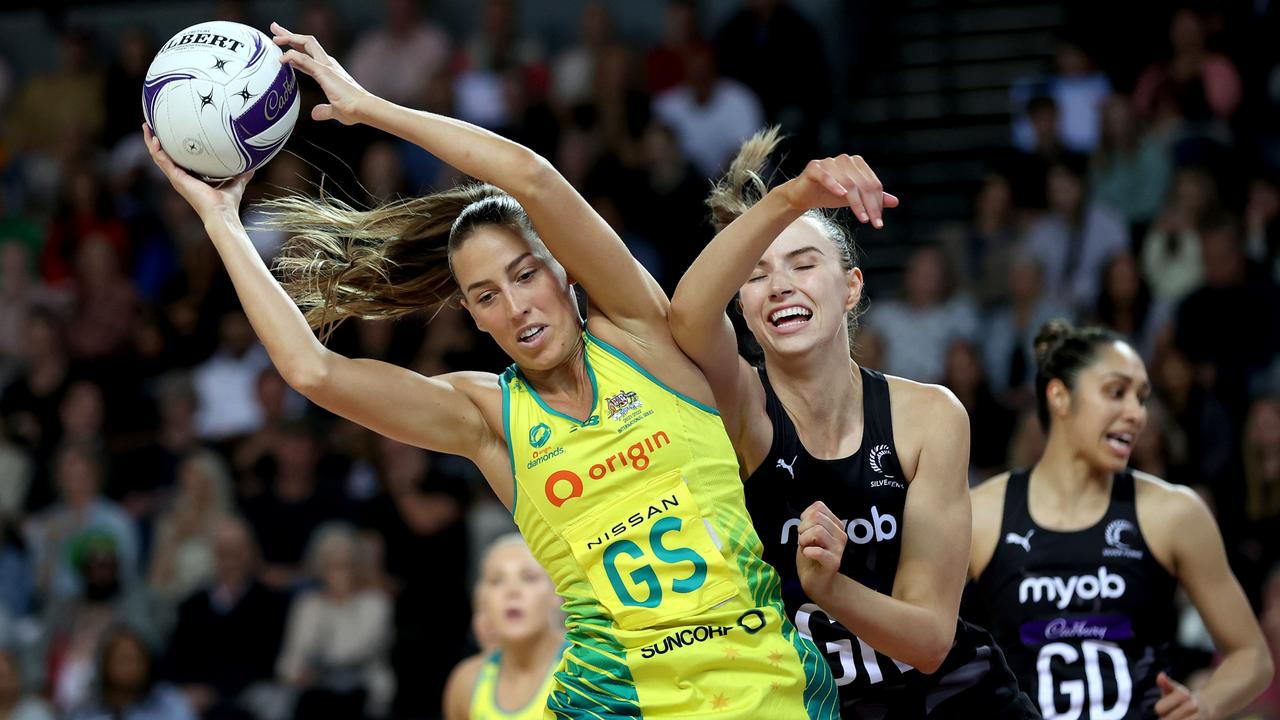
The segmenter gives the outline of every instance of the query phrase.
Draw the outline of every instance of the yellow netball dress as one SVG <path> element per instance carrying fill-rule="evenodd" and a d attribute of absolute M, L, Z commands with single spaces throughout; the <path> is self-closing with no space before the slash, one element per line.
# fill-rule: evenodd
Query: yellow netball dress
<path fill-rule="evenodd" d="M 473 720 L 542 720 L 546 711 L 546 700 L 552 688 L 553 673 L 549 672 L 542 686 L 522 708 L 509 711 L 501 709 L 497 701 L 497 689 L 499 678 L 501 651 L 496 651 L 487 659 L 479 672 L 473 692 L 469 718 Z"/>
<path fill-rule="evenodd" d="M 586 370 L 593 385 L 594 401 L 590 416 L 578 420 L 548 407 L 514 365 L 502 375 L 505 429 L 516 482 L 513 516 L 536 559 L 549 571 L 564 602 L 568 647 L 554 676 L 546 716 L 562 718 L 838 718 L 837 692 L 826 662 L 784 617 L 776 572 L 762 560 L 762 547 L 746 510 L 734 452 L 716 411 L 668 388 L 618 350 L 588 333 L 584 333 Z"/>

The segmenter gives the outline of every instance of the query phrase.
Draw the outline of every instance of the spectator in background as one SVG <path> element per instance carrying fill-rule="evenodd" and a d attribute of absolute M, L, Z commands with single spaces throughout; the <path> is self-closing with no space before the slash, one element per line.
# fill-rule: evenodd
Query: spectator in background
<path fill-rule="evenodd" d="M 1190 293 L 1177 308 L 1175 345 L 1196 366 L 1196 382 L 1220 401 L 1232 419 L 1231 427 L 1238 433 L 1242 427 L 1252 381 L 1263 373 L 1280 347 L 1280 302 L 1275 287 L 1251 272 L 1245 256 L 1238 223 L 1228 215 L 1209 220 L 1203 229 L 1201 238 L 1204 285 Z"/>
<path fill-rule="evenodd" d="M 1210 50 L 1207 19 L 1194 7 L 1182 7 L 1174 12 L 1169 24 L 1170 58 L 1151 64 L 1140 76 L 1134 91 L 1134 102 L 1143 118 L 1149 122 L 1160 125 L 1181 120 L 1204 122 L 1214 120 L 1229 121 L 1242 101 L 1242 83 L 1234 64 L 1224 55 Z"/>
<path fill-rule="evenodd" d="M 0 649 L 0 717 L 4 720 L 55 720 L 49 708 L 35 693 L 25 692 L 21 669 L 15 655 L 8 650 Z"/>
<path fill-rule="evenodd" d="M 418 0 L 383 0 L 383 22 L 381 26 L 367 31 L 356 39 L 350 52 L 347 66 L 353 77 L 367 90 L 392 102 L 410 107 L 419 107 L 428 79 L 447 65 L 450 51 L 449 37 L 440 27 L 420 17 Z"/>
<path fill-rule="evenodd" d="M 501 127 L 514 123 L 513 113 L 504 97 L 503 76 L 511 70 L 532 96 L 545 96 L 549 83 L 549 72 L 545 64 L 543 48 L 536 38 L 521 33 L 515 0 L 485 0 L 481 5 L 478 29 L 468 39 L 456 57 L 454 64 L 458 74 L 455 81 L 454 90 L 459 118 L 489 128 Z"/>
<path fill-rule="evenodd" d="M 663 15 L 662 34 L 657 43 L 649 49 L 644 60 L 646 82 L 645 87 L 647 93 L 654 96 L 684 83 L 687 77 L 686 59 L 691 52 L 705 44 L 698 23 L 696 0 L 668 0 Z"/>
<path fill-rule="evenodd" d="M 61 432 L 59 443 L 63 445 L 74 445 L 90 449 L 104 455 L 107 449 L 103 433 L 106 414 L 105 400 L 101 386 L 88 380 L 76 380 L 69 385 L 59 405 L 59 416 Z"/>
<path fill-rule="evenodd" d="M 60 146 L 64 147 L 70 138 L 97 139 L 101 132 L 104 120 L 104 79 L 95 56 L 92 38 L 80 28 L 65 28 L 60 34 L 57 47 L 58 67 L 52 71 L 36 75 L 27 82 L 19 96 L 10 119 L 16 148 L 50 158 L 59 157 Z"/>
<path fill-rule="evenodd" d="M 1101 115 L 1101 129 L 1099 141 L 1091 159 L 1088 179 L 1092 201 L 1111 207 L 1128 225 L 1132 231 L 1143 231 L 1156 216 L 1165 197 L 1172 172 L 1171 152 L 1166 139 L 1157 133 L 1143 131 L 1128 96 L 1112 95 L 1103 104 Z"/>
<path fill-rule="evenodd" d="M 184 373 L 174 371 L 155 380 L 152 392 L 158 412 L 157 424 L 149 442 L 134 450 L 120 454 L 115 465 L 115 483 L 126 485 L 125 496 L 131 491 L 149 496 L 166 490 L 177 482 L 178 466 L 183 458 L 202 449 L 195 427 L 195 417 L 198 401 L 189 377 Z M 150 497 L 144 501 L 154 507 L 156 501 Z"/>
<path fill-rule="evenodd" d="M 1011 408 L 1025 409 L 1034 404 L 1033 385 L 1036 370 L 1033 348 L 1035 336 L 1043 325 L 1051 320 L 1069 317 L 1069 310 L 1051 297 L 1046 291 L 1041 267 L 1035 257 L 1024 250 L 1014 251 L 1008 272 L 1009 301 L 991 310 L 982 326 L 981 333 L 984 361 L 993 391 Z"/>
<path fill-rule="evenodd" d="M 440 593 L 440 587 L 464 588 L 469 556 L 464 511 L 467 501 L 467 479 L 453 474 L 427 451 L 379 436 L 375 441 L 380 492 L 364 504 L 360 520 L 364 532 L 378 538 L 385 553 L 386 569 L 400 590 L 395 606 L 395 633 L 389 656 L 396 676 L 396 712 L 408 716 L 430 715 L 438 710 L 447 672 L 465 653 L 468 609 L 464 593 Z M 439 617 L 457 620 L 442 626 Z M 424 563 L 422 558 L 432 558 L 432 563 Z"/>
<path fill-rule="evenodd" d="M 1123 335 L 1148 363 L 1154 359 L 1160 339 L 1168 333 L 1171 314 L 1170 306 L 1155 301 L 1148 285 L 1139 273 L 1136 261 L 1128 252 L 1121 252 L 1112 257 L 1103 268 L 1097 304 L 1089 316 L 1089 323 L 1105 326 Z M 1163 472 L 1158 477 L 1166 477 Z"/>
<path fill-rule="evenodd" d="M 369 583 L 371 569 L 364 545 L 351 527 L 336 523 L 319 529 L 308 551 L 308 574 L 320 580 L 320 587 L 297 596 L 289 612 L 283 649 L 277 662 L 277 677 L 299 695 L 294 715 L 296 720 L 380 717 L 387 711 L 395 689 L 395 679 L 387 663 L 387 652 L 392 639 L 392 619 L 390 598 Z"/>
<path fill-rule="evenodd" d="M 1076 155 L 1070 152 L 1062 142 L 1060 132 L 1060 110 L 1054 97 L 1038 94 L 1027 101 L 1025 113 L 1030 130 L 1030 142 L 1024 147 L 1019 147 L 1011 153 L 1001 169 L 1011 180 L 1015 205 L 1021 209 L 1042 210 L 1047 206 L 1046 185 L 1050 168 L 1056 163 L 1074 161 Z"/>
<path fill-rule="evenodd" d="M 1217 184 L 1213 176 L 1205 169 L 1193 167 L 1178 169 L 1163 210 L 1143 242 L 1141 254 L 1143 273 L 1158 300 L 1167 303 L 1176 303 L 1201 283 L 1203 273 L 1200 242 L 1201 227 L 1219 208 Z"/>
<path fill-rule="evenodd" d="M 1260 264 L 1264 272 L 1270 274 L 1272 283 L 1280 286 L 1280 184 L 1271 173 L 1257 175 L 1250 183 L 1244 215 L 1247 253 L 1252 261 Z"/>
<path fill-rule="evenodd" d="M 34 589 L 33 585 L 34 573 L 25 545 L 19 533 L 14 519 L 0 515 L 0 625 L 26 617 L 33 608 Z M 2 633 L 0 633 L 0 648 L 7 645 Z"/>
<path fill-rule="evenodd" d="M 156 48 L 146 29 L 140 26 L 131 26 L 114 35 L 116 42 L 115 55 L 106 69 L 104 84 L 104 124 L 101 143 L 108 148 L 113 148 L 123 139 L 136 140 L 139 125 L 142 121 L 141 108 L 135 96 L 144 83 L 146 72 L 156 52 Z"/>
<path fill-rule="evenodd" d="M 1280 395 L 1265 395 L 1255 400 L 1248 411 L 1243 434 L 1243 455 L 1245 516 L 1252 539 L 1247 554 L 1254 567 L 1263 573 L 1280 563 L 1280 539 L 1275 531 L 1280 519 Z"/>
<path fill-rule="evenodd" d="M 55 705 L 63 712 L 79 707 L 90 697 L 95 682 L 103 679 L 95 670 L 102 638 L 113 625 L 127 624 L 146 637 L 148 642 L 157 642 L 157 635 L 146 596 L 122 577 L 114 539 L 108 534 L 90 531 L 82 534 L 68 551 L 69 559 L 82 577 L 83 593 L 58 601 L 49 607 L 45 620 L 46 631 L 44 661 L 49 673 L 48 685 Z"/>
<path fill-rule="evenodd" d="M 903 299 L 873 304 L 867 316 L 867 324 L 874 327 L 884 340 L 885 354 L 884 372 L 926 383 L 938 383 L 943 379 L 948 348 L 956 339 L 975 339 L 978 335 L 978 320 L 976 310 L 968 299 L 956 293 L 954 279 L 943 252 L 938 246 L 925 246 L 914 251 L 908 259 L 904 279 Z"/>
<path fill-rule="evenodd" d="M 764 118 L 760 102 L 751 90 L 737 81 L 719 76 L 711 50 L 705 47 L 694 50 L 687 55 L 687 78 L 685 82 L 658 95 L 653 102 L 654 115 L 673 129 L 685 154 L 703 177 L 716 177 L 736 153 L 742 142 L 763 126 Z"/>
<path fill-rule="evenodd" d="M 675 285 L 712 234 L 703 200 L 706 183 L 681 152 L 676 135 L 670 126 L 655 119 L 647 125 L 642 136 L 641 150 L 642 164 L 637 192 L 624 194 L 619 200 L 628 223 L 657 247 L 663 263 L 662 283 L 668 294 L 674 292 Z M 653 212 L 658 207 L 664 208 L 662 212 Z"/>
<path fill-rule="evenodd" d="M 135 286 L 124 273 L 118 251 L 105 236 L 95 234 L 83 238 L 76 253 L 74 280 L 75 301 L 73 313 L 67 328 L 68 345 L 73 357 L 92 363 L 119 358 L 127 349 L 141 316 L 141 305 Z"/>
<path fill-rule="evenodd" d="M 367 194 L 367 202 L 373 205 L 385 203 L 405 196 L 405 174 L 399 151 L 395 142 L 381 139 L 370 144 L 361 156 L 358 175 L 360 184 Z"/>
<path fill-rule="evenodd" d="M 103 497 L 101 491 L 104 472 L 101 459 L 96 449 L 82 445 L 66 445 L 59 450 L 55 458 L 54 471 L 60 498 L 58 502 L 32 519 L 28 526 L 27 538 L 32 548 L 37 569 L 37 582 L 42 597 L 47 601 L 58 601 L 77 595 L 83 588 L 79 570 L 72 561 L 73 550 L 78 547 L 86 533 L 104 534 L 112 539 L 112 550 L 119 559 L 121 583 L 131 586 L 138 579 L 139 557 L 139 542 L 136 528 L 128 515 L 118 506 Z"/>
<path fill-rule="evenodd" d="M 0 420 L 0 477 L 6 481 L 0 484 L 0 521 L 22 517 L 31 484 L 33 469 L 30 455 L 11 440 L 1 417 Z"/>
<path fill-rule="evenodd" d="M 1055 53 L 1055 74 L 1048 77 L 1014 82 L 1011 95 L 1015 107 L 1021 107 L 1037 96 L 1051 97 L 1060 115 L 1054 125 L 1061 146 L 1074 153 L 1090 153 L 1097 147 L 1099 140 L 1100 117 L 1103 103 L 1111 92 L 1111 85 L 1105 72 L 1099 69 L 1082 46 L 1070 39 L 1060 38 Z M 1033 151 L 1047 140 L 1039 134 L 1044 128 L 1036 127 L 1028 111 L 1027 115 L 1014 117 L 1014 141 L 1016 146 L 1025 151 Z"/>
<path fill-rule="evenodd" d="M 230 476 L 222 459 L 210 451 L 197 451 L 183 460 L 178 469 L 178 486 L 172 504 L 157 520 L 154 546 L 149 571 L 149 587 L 164 615 L 163 620 L 168 621 L 179 602 L 207 584 L 214 574 L 214 532 L 220 519 L 231 510 Z"/>
<path fill-rule="evenodd" d="M 28 246 L 16 239 L 5 239 L 0 235 L 0 383 L 7 384 L 12 375 L 20 369 L 20 358 L 24 353 L 26 324 L 34 308 L 41 306 L 58 307 L 65 305 L 65 295 L 46 286 L 31 272 L 32 262 Z"/>
<path fill-rule="evenodd" d="M 41 509 L 53 499 L 53 487 L 49 480 L 49 465 L 60 434 L 58 411 L 67 387 L 72 379 L 70 359 L 67 355 L 63 338 L 64 325 L 55 313 L 39 306 L 32 309 L 25 326 L 22 352 L 23 370 L 0 394 L 0 415 L 10 436 L 33 455 L 35 474 L 27 500 L 28 510 Z"/>
<path fill-rule="evenodd" d="M 318 491 L 317 467 L 319 453 L 313 431 L 301 421 L 281 426 L 275 446 L 258 471 L 269 480 L 266 493 L 243 502 L 244 514 L 253 528 L 265 562 L 261 577 L 266 584 L 277 590 L 288 589 L 302 577 L 304 553 L 314 531 L 324 523 L 337 517 L 338 512 L 327 495 Z"/>
<path fill-rule="evenodd" d="M 821 126 L 830 110 L 833 87 L 823 38 L 811 22 L 785 0 L 748 0 L 741 9 L 731 16 L 716 34 L 714 41 L 716 63 L 723 75 L 749 87 L 759 99 L 767 123 L 779 125 L 790 138 L 792 154 L 799 158 L 818 157 Z"/>
<path fill-rule="evenodd" d="M 1078 313 L 1092 307 L 1098 296 L 1098 279 L 1105 263 L 1114 255 L 1128 249 L 1129 241 L 1126 226 L 1108 209 L 1086 199 L 1083 163 L 1072 158 L 1056 162 L 1050 167 L 1046 185 L 1049 212 L 1029 225 L 1025 239 L 1027 249 L 1039 262 L 1044 271 L 1045 282 L 1051 295 Z"/>
<path fill-rule="evenodd" d="M 40 261 L 42 275 L 45 281 L 54 286 L 64 286 L 72 283 L 77 260 L 84 245 L 104 241 L 116 251 L 119 265 L 126 265 L 130 250 L 129 228 L 112 212 L 108 195 L 93 167 L 87 164 L 74 164 L 67 170 L 63 183 L 58 207 L 49 226 L 49 230 Z"/>
<path fill-rule="evenodd" d="M 219 345 L 214 355 L 193 369 L 192 380 L 197 396 L 196 428 L 200 438 L 213 441 L 223 441 L 250 433 L 261 427 L 262 421 L 258 406 L 254 401 L 254 389 L 258 376 L 271 363 L 265 350 L 257 340 L 247 318 L 242 311 L 231 311 L 222 316 L 219 325 Z"/>
<path fill-rule="evenodd" d="M 178 690 L 158 679 L 151 650 L 140 635 L 125 625 L 111 628 L 103 637 L 96 674 L 97 678 L 95 693 L 88 701 L 67 715 L 67 720 L 96 720 L 107 717 L 117 720 L 195 720 L 196 716 L 186 699 Z"/>
<path fill-rule="evenodd" d="M 996 399 L 992 392 L 984 372 L 978 348 L 972 340 L 958 338 L 948 346 L 942 384 L 953 392 L 968 414 L 970 426 L 979 430 L 971 434 L 971 445 L 969 457 L 969 484 L 973 486 L 992 475 L 1007 469 L 1008 440 L 1012 433 L 1016 415 Z"/>
<path fill-rule="evenodd" d="M 551 99 L 558 107 L 569 108 L 586 102 L 592 96 L 595 70 L 599 64 L 601 52 L 616 43 L 612 23 L 605 3 L 600 0 L 592 0 L 583 10 L 579 20 L 579 35 L 577 44 L 563 50 L 555 59 L 551 67 Z"/>
<path fill-rule="evenodd" d="M 1005 301 L 1008 297 L 1008 278 L 1013 249 L 1019 237 L 1018 220 L 1009 179 L 999 173 L 987 173 L 973 203 L 973 217 L 970 226 L 951 226 L 941 232 L 941 242 L 963 290 L 983 305 Z"/>
<path fill-rule="evenodd" d="M 1263 588 L 1260 618 L 1260 622 L 1269 647 L 1273 664 L 1280 663 L 1280 565 L 1271 569 Z M 1280 717 L 1280 675 L 1277 675 L 1266 690 L 1250 705 L 1243 717 L 1267 719 Z"/>
<path fill-rule="evenodd" d="M 213 581 L 180 604 L 165 664 L 167 675 L 181 686 L 192 706 L 207 720 L 246 720 L 262 714 L 250 711 L 271 705 L 270 683 L 281 644 L 287 608 L 286 599 L 254 579 L 260 560 L 249 526 L 239 517 L 223 516 L 211 528 L 214 569 Z"/>

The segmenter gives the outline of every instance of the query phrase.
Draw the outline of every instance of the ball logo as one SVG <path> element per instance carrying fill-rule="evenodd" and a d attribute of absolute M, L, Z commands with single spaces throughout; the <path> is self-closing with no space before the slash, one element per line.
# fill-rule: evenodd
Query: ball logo
<path fill-rule="evenodd" d="M 549 440 L 552 434 L 551 428 L 546 423 L 540 423 L 529 430 L 529 442 L 530 446 L 536 449 L 543 447 Z"/>
<path fill-rule="evenodd" d="M 882 465 L 882 459 L 893 454 L 887 443 L 874 446 L 869 454 L 869 462 L 873 471 L 887 478 L 893 477 L 885 472 Z"/>
<path fill-rule="evenodd" d="M 293 96 L 296 85 L 296 77 L 290 72 L 279 90 L 272 88 L 265 99 L 264 110 L 265 117 L 269 120 L 274 120 L 288 105 Z"/>

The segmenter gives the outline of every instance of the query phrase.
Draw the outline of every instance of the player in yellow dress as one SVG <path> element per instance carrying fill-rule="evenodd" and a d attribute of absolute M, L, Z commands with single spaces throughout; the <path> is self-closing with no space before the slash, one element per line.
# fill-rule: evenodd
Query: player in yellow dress
<path fill-rule="evenodd" d="M 534 556 L 550 574 L 564 603 L 567 648 L 554 677 L 544 716 L 564 718 L 837 718 L 835 682 L 815 646 L 801 638 L 783 613 L 776 572 L 762 560 L 762 547 L 746 512 L 737 462 L 702 373 L 677 348 L 667 323 L 668 299 L 611 228 L 552 166 L 527 148 L 455 119 L 396 106 L 362 89 L 315 40 L 273 24 L 276 42 L 288 48 L 281 60 L 316 79 L 328 101 L 312 108 L 312 118 L 370 125 L 419 145 L 462 172 L 493 185 L 472 185 L 358 211 L 329 199 L 286 198 L 268 206 L 275 223 L 292 235 L 279 263 L 285 289 L 264 266 L 240 223 L 238 207 L 247 177 L 212 188 L 175 166 L 148 132 L 152 157 L 200 216 L 227 268 L 247 315 L 277 368 L 288 383 L 321 407 L 402 442 L 466 457 L 476 464 L 513 515 Z M 342 357 L 317 342 L 312 330 L 349 317 L 396 317 L 457 297 L 473 319 L 516 363 L 503 375 L 459 371 L 429 378 L 387 363 Z M 571 277 L 589 296 L 585 320 L 577 307 Z"/>
<path fill-rule="evenodd" d="M 564 646 L 564 619 L 552 581 L 530 552 L 520 535 L 513 533 L 496 539 L 485 552 L 475 594 L 474 612 L 478 623 L 496 644 L 457 664 L 445 687 L 444 706 L 445 720 L 538 720 L 543 717 L 546 700 L 551 691 L 553 672 L 561 659 Z"/>

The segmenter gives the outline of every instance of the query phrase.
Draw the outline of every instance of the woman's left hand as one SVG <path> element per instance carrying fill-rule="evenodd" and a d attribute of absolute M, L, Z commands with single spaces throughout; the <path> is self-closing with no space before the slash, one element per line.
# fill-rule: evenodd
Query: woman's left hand
<path fill-rule="evenodd" d="M 808 596 L 820 604 L 827 596 L 838 574 L 843 553 L 848 540 L 844 525 L 822 501 L 816 501 L 801 514 L 796 558 L 797 570 L 802 586 Z"/>
<path fill-rule="evenodd" d="M 347 125 L 359 122 L 356 111 L 359 105 L 373 96 L 356 82 L 337 60 L 328 55 L 314 36 L 293 33 L 274 21 L 271 25 L 274 43 L 286 49 L 280 61 L 314 78 L 330 102 L 318 104 L 311 110 L 311 117 L 316 120 L 335 119 Z"/>
<path fill-rule="evenodd" d="M 1156 704 L 1154 709 L 1160 720 L 1208 720 L 1211 716 L 1209 710 L 1203 706 L 1198 693 L 1193 692 L 1186 686 L 1173 680 L 1165 672 L 1160 672 L 1157 677 L 1157 684 L 1161 692 L 1161 698 Z"/>

